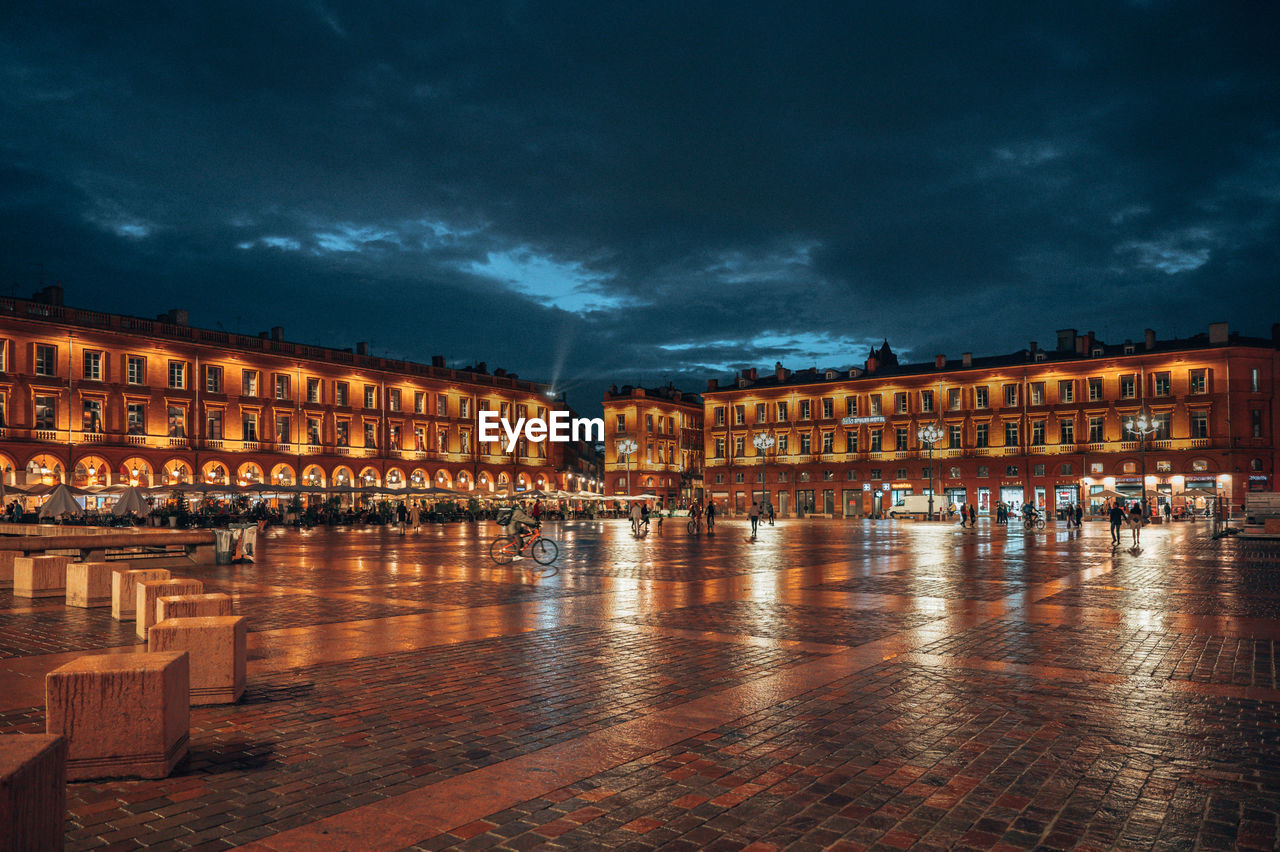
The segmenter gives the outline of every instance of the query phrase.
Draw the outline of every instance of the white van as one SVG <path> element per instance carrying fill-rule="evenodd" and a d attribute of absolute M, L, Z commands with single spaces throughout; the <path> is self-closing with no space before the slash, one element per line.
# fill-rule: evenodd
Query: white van
<path fill-rule="evenodd" d="M 928 516 L 929 508 L 929 495 L 908 495 L 887 511 L 890 518 L 897 518 L 917 516 L 923 518 Z M 934 511 L 938 512 L 944 510 L 943 497 L 934 497 Z"/>

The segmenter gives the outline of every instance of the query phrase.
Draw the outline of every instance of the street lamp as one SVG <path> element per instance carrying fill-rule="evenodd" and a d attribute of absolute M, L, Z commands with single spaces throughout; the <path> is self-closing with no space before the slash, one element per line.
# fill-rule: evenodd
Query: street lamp
<path fill-rule="evenodd" d="M 761 458 L 762 469 L 761 478 L 762 491 L 761 496 L 761 507 L 767 504 L 767 484 L 766 461 L 767 451 L 775 445 L 776 441 L 772 436 L 766 433 L 761 433 L 754 436 L 753 441 L 754 446 L 756 447 Z"/>
<path fill-rule="evenodd" d="M 937 423 L 930 423 L 918 429 L 918 437 L 921 442 L 928 445 L 929 453 L 929 492 L 928 511 L 929 519 L 933 519 L 934 495 L 934 465 L 933 452 L 934 446 L 943 436 L 943 431 Z"/>
<path fill-rule="evenodd" d="M 1148 510 L 1146 491 L 1145 445 L 1148 437 L 1158 431 L 1157 420 L 1147 412 L 1144 406 L 1135 417 L 1128 419 L 1124 425 L 1126 430 L 1139 437 L 1141 466 L 1141 501 L 1144 519 Z"/>
<path fill-rule="evenodd" d="M 629 469 L 630 471 L 630 458 L 639 448 L 635 440 L 629 438 L 625 438 L 618 441 L 616 446 L 619 453 L 623 455 L 626 467 L 626 495 L 630 497 Z"/>

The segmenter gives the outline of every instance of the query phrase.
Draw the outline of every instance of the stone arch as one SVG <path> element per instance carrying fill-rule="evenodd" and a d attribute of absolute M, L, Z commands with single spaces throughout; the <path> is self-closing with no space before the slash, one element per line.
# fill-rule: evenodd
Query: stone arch
<path fill-rule="evenodd" d="M 530 482 L 528 475 L 525 473 L 519 473 L 516 478 L 516 491 L 522 491 L 529 490 Z"/>
<path fill-rule="evenodd" d="M 489 492 L 494 490 L 493 478 L 488 471 L 481 470 L 477 475 L 477 488 L 482 491 Z"/>
<path fill-rule="evenodd" d="M 535 480 L 536 487 L 541 490 L 546 490 L 548 487 L 548 482 L 545 474 L 538 474 Z"/>
<path fill-rule="evenodd" d="M 264 472 L 261 466 L 257 463 L 253 461 L 246 461 L 239 466 L 237 470 L 236 479 L 237 483 L 242 483 L 252 485 L 265 482 Z"/>
<path fill-rule="evenodd" d="M 180 458 L 173 458 L 164 463 L 162 467 L 162 483 L 167 484 L 192 484 L 192 471 L 190 463 Z"/>
<path fill-rule="evenodd" d="M 295 484 L 295 471 L 291 465 L 284 463 L 280 463 L 273 466 L 270 476 L 270 483 L 279 486 L 291 486 Z"/>
<path fill-rule="evenodd" d="M 453 484 L 453 480 L 451 472 L 446 469 L 442 468 L 437 470 L 432 483 L 435 487 L 451 488 Z"/>
<path fill-rule="evenodd" d="M 510 484 L 510 476 L 505 472 L 499 472 L 497 479 L 497 485 L 499 490 L 508 488 Z"/>
<path fill-rule="evenodd" d="M 212 484 L 230 484 L 230 469 L 226 462 L 216 458 L 205 462 L 201 468 L 201 482 Z"/>
<path fill-rule="evenodd" d="M 410 472 L 409 479 L 409 483 L 412 488 L 425 488 L 431 484 L 426 471 L 421 468 L 415 468 Z"/>
<path fill-rule="evenodd" d="M 381 478 L 377 469 L 371 466 L 364 466 L 360 472 L 359 478 L 356 484 L 361 487 L 366 486 L 376 486 L 381 485 Z"/>
<path fill-rule="evenodd" d="M 355 484 L 355 478 L 351 469 L 345 465 L 337 465 L 332 469 L 330 480 L 331 484 L 336 487 L 340 486 L 345 487 L 351 486 Z"/>
<path fill-rule="evenodd" d="M 407 485 L 407 480 L 403 470 L 394 466 L 387 469 L 385 477 L 385 483 L 387 488 L 405 488 Z"/>
<path fill-rule="evenodd" d="M 458 490 L 469 491 L 473 489 L 474 483 L 469 473 L 465 471 L 461 471 L 456 474 L 455 486 Z"/>
<path fill-rule="evenodd" d="M 76 461 L 72 476 L 71 485 L 81 487 L 112 484 L 112 473 L 110 464 L 102 456 L 91 454 L 82 457 Z"/>
<path fill-rule="evenodd" d="M 60 460 L 48 453 L 37 452 L 28 459 L 25 465 L 28 477 L 28 482 L 34 483 L 53 484 L 65 481 L 65 472 Z"/>
<path fill-rule="evenodd" d="M 18 485 L 17 479 L 18 469 L 17 465 L 12 457 L 4 453 L 0 453 L 0 480 L 6 485 Z"/>
<path fill-rule="evenodd" d="M 305 467 L 302 476 L 302 484 L 310 486 L 325 487 L 327 479 L 323 468 L 316 464 L 312 464 Z"/>
<path fill-rule="evenodd" d="M 138 487 L 149 487 L 155 484 L 152 464 L 145 458 L 138 456 L 132 456 L 123 460 L 118 468 L 120 481 Z"/>

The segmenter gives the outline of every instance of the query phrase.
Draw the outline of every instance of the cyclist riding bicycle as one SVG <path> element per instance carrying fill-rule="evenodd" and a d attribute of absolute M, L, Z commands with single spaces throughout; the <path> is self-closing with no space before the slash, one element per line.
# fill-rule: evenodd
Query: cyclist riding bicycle
<path fill-rule="evenodd" d="M 516 540 L 516 554 L 512 560 L 523 559 L 522 553 L 525 541 L 525 533 L 540 528 L 540 522 L 536 519 L 523 511 L 520 506 L 516 504 L 512 509 L 504 525 L 507 533 L 514 536 Z"/>

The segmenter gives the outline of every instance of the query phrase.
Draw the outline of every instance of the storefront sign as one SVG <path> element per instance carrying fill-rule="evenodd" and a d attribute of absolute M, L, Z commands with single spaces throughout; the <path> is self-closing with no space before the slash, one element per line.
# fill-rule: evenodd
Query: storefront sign
<path fill-rule="evenodd" d="M 1264 482 L 1268 479 L 1267 475 L 1263 474 L 1252 474 L 1248 477 L 1250 481 L 1260 481 Z"/>
<path fill-rule="evenodd" d="M 885 417 L 882 415 L 875 416 L 845 417 L 841 420 L 842 425 L 853 425 L 876 424 L 881 424 L 885 422 Z"/>
<path fill-rule="evenodd" d="M 864 491 L 870 491 L 871 489 L 871 484 L 869 483 L 863 483 L 862 487 Z"/>
<path fill-rule="evenodd" d="M 892 482 L 891 486 L 893 490 L 909 490 L 913 487 L 911 483 L 903 482 Z"/>

